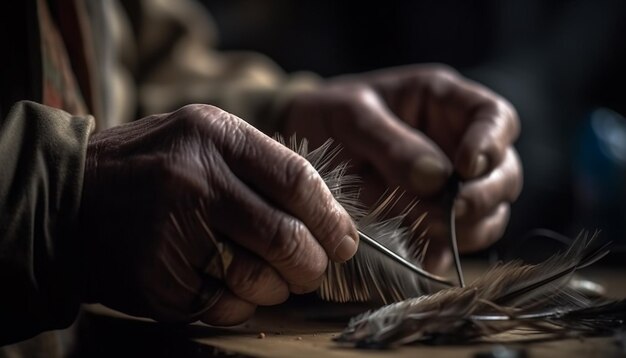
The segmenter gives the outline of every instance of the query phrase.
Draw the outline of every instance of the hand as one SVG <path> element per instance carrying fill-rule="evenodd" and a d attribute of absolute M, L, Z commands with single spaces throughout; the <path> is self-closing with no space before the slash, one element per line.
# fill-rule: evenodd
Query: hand
<path fill-rule="evenodd" d="M 426 225 L 431 242 L 426 259 L 426 267 L 434 271 L 439 271 L 448 266 L 451 259 L 447 241 L 447 222 L 438 199 L 447 180 L 453 171 L 458 172 L 464 181 L 455 205 L 459 246 L 462 252 L 475 251 L 486 247 L 502 236 L 508 221 L 510 203 L 517 198 L 522 186 L 521 166 L 516 152 L 512 145 L 519 132 L 519 123 L 515 110 L 502 98 L 480 85 L 463 78 L 451 69 L 437 65 L 426 65 L 399 68 L 359 75 L 341 77 L 330 81 L 321 88 L 296 95 L 285 112 L 283 135 L 288 136 L 295 132 L 300 137 L 308 137 L 313 147 L 332 137 L 344 147 L 344 159 L 349 159 L 353 170 L 364 179 L 365 187 L 362 195 L 366 203 L 371 204 L 388 188 L 400 187 L 421 200 L 414 215 L 427 212 Z"/>
<path fill-rule="evenodd" d="M 82 272 L 85 300 L 99 302 L 124 312 L 170 322 L 186 322 L 199 320 L 216 325 L 237 324 L 247 319 L 258 305 L 270 305 L 282 302 L 292 293 L 310 292 L 318 287 L 329 260 L 346 261 L 356 252 L 358 237 L 350 217 L 336 201 L 318 174 L 307 161 L 234 116 L 212 106 L 191 105 L 169 114 L 151 116 L 129 124 L 104 131 L 93 136 L 88 147 L 81 212 Z M 232 256 L 226 257 L 223 274 L 206 267 L 213 263 L 216 251 L 211 239 L 218 238 L 230 244 Z"/>

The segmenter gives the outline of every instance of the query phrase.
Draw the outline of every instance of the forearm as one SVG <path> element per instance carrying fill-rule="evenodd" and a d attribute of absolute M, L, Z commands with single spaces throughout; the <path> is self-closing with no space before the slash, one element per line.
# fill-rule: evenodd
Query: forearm
<path fill-rule="evenodd" d="M 93 119 L 89 117 L 76 117 L 62 111 L 31 102 L 22 101 L 15 104 L 0 124 L 0 284 L 3 292 L 0 297 L 0 344 L 22 340 L 45 330 L 65 327 L 73 321 L 78 309 L 79 299 L 74 266 L 76 255 L 76 238 L 73 232 L 76 225 L 80 203 L 87 138 L 93 127 Z"/>

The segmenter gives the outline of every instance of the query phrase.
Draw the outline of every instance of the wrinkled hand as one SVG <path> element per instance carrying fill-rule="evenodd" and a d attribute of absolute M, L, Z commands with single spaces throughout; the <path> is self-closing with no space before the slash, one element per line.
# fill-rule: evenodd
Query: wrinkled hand
<path fill-rule="evenodd" d="M 318 89 L 296 95 L 286 109 L 283 135 L 288 136 L 295 132 L 300 137 L 307 137 L 315 147 L 331 136 L 345 147 L 343 159 L 349 159 L 353 170 L 365 180 L 363 196 L 365 202 L 371 204 L 388 188 L 398 186 L 422 200 L 416 213 L 428 212 L 426 223 L 431 241 L 426 260 L 426 267 L 437 272 L 448 266 L 451 259 L 446 238 L 448 234 L 447 223 L 439 200 L 446 182 L 454 170 L 465 180 L 455 203 L 460 251 L 469 252 L 484 248 L 502 236 L 508 220 L 510 203 L 517 198 L 522 186 L 521 166 L 516 152 L 512 145 L 519 132 L 519 123 L 515 110 L 502 98 L 480 85 L 469 81 L 447 67 L 436 65 L 421 65 L 386 70 L 360 75 L 346 76 L 332 80 Z"/>
<path fill-rule="evenodd" d="M 276 304 L 285 300 L 289 294 L 310 292 L 318 287 L 329 260 L 346 261 L 356 252 L 358 238 L 350 217 L 335 200 L 318 174 L 307 161 L 234 116 L 212 106 L 191 105 L 169 114 L 151 116 L 130 124 L 106 130 L 91 137 L 88 148 L 81 215 L 83 293 L 86 301 L 99 302 L 124 312 L 170 322 L 187 322 L 199 319 L 209 324 L 228 325 L 242 322 L 252 314 L 256 306 Z M 223 277 L 211 277 L 207 266 L 216 252 L 207 229 L 220 239 L 232 243 L 232 258 Z"/>

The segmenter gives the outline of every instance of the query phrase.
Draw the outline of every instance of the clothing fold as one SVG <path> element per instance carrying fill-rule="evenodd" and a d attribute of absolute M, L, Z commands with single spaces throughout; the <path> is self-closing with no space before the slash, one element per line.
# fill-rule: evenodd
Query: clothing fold
<path fill-rule="evenodd" d="M 66 327 L 71 324 L 77 313 L 79 305 L 76 260 L 77 237 L 75 230 L 78 218 L 88 137 L 95 125 L 92 116 L 72 116 L 66 112 L 29 101 L 20 101 L 14 105 L 0 124 L 0 279 L 3 294 L 0 294 L 0 331 L 4 332 L 0 337 L 0 345 L 27 338 L 45 330 Z"/>

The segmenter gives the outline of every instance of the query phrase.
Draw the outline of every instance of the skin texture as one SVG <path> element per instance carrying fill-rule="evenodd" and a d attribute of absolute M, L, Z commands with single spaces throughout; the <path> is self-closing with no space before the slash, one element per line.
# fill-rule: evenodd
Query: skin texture
<path fill-rule="evenodd" d="M 448 225 L 441 203 L 445 183 L 454 170 L 462 177 L 463 183 L 455 203 L 459 247 L 462 252 L 472 252 L 485 248 L 501 237 L 508 223 L 510 203 L 517 199 L 522 187 L 522 170 L 518 156 L 512 144 L 519 134 L 520 126 L 515 110 L 506 100 L 482 86 L 464 78 L 450 68 L 439 65 L 421 65 L 390 69 L 359 75 L 345 76 L 329 81 L 324 87 L 297 95 L 285 112 L 283 135 L 288 136 L 293 133 L 309 139 L 313 148 L 332 136 L 344 148 L 341 160 L 350 160 L 352 171 L 363 177 L 364 185 L 362 200 L 371 205 L 389 188 L 399 187 L 408 193 L 406 204 L 413 196 L 421 200 L 413 216 L 428 212 L 425 223 L 431 241 L 425 264 L 428 269 L 438 272 L 448 267 L 451 259 L 447 241 Z M 404 208 L 401 202 L 397 210 Z"/>
<path fill-rule="evenodd" d="M 170 322 L 188 322 L 198 320 L 217 325 L 230 325 L 244 322 L 254 311 L 256 306 L 276 304 L 285 300 L 289 294 L 310 292 L 318 287 L 329 260 L 346 261 L 356 252 L 358 238 L 353 223 L 343 208 L 336 202 L 320 177 L 307 161 L 274 141 L 240 119 L 215 107 L 203 105 L 189 105 L 173 113 L 151 116 L 129 124 L 100 132 L 92 137 L 88 146 L 81 217 L 82 261 L 83 294 L 86 301 L 99 302 L 124 312 Z M 212 237 L 232 243 L 233 259 L 223 277 L 206 270 L 215 252 L 206 227 L 210 229 Z"/>

